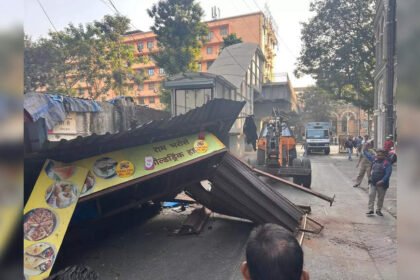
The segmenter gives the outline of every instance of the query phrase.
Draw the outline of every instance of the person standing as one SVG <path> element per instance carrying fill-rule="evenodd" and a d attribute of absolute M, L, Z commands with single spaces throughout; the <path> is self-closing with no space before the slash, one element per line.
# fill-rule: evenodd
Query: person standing
<path fill-rule="evenodd" d="M 384 144 L 384 150 L 388 153 L 390 152 L 393 147 L 394 149 L 394 143 L 392 139 L 392 135 L 390 135 L 386 137 L 386 140 Z"/>
<path fill-rule="evenodd" d="M 382 149 L 376 150 L 376 158 L 372 155 L 366 150 L 363 152 L 367 159 L 372 163 L 370 179 L 369 181 L 370 185 L 369 195 L 368 210 L 367 215 L 369 216 L 374 214 L 374 204 L 377 195 L 377 203 L 376 214 L 379 216 L 383 216 L 382 212 L 381 212 L 386 192 L 389 187 L 389 183 L 390 177 L 392 173 L 392 165 L 388 160 L 386 156 L 386 151 Z"/>
<path fill-rule="evenodd" d="M 359 157 L 361 153 L 362 147 L 363 137 L 359 135 L 356 139 L 355 141 L 356 145 L 355 144 L 356 151 L 356 155 Z"/>
<path fill-rule="evenodd" d="M 345 147 L 347 151 L 348 155 L 348 160 L 350 160 L 351 162 L 352 158 L 353 147 L 354 145 L 352 139 L 351 135 L 350 137 L 349 135 L 345 143 Z"/>
<path fill-rule="evenodd" d="M 358 162 L 355 168 L 359 168 L 359 173 L 356 179 L 356 184 L 352 186 L 355 187 L 359 187 L 362 182 L 365 175 L 365 173 L 369 180 L 369 178 L 371 169 L 371 163 L 365 155 L 363 154 L 365 150 L 369 150 L 373 146 L 371 145 L 372 141 L 369 141 L 369 136 L 365 134 L 361 148 Z"/>

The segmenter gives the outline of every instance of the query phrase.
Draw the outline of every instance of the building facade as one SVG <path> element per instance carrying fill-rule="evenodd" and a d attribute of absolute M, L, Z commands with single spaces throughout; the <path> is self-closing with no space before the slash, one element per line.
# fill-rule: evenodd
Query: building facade
<path fill-rule="evenodd" d="M 369 121 L 367 112 L 358 107 L 351 104 L 337 104 L 334 108 L 334 110 L 331 114 L 331 123 L 332 133 L 333 137 L 348 136 L 363 136 L 369 134 L 370 130 L 369 126 L 371 126 L 371 121 Z"/>
<path fill-rule="evenodd" d="M 367 112 L 361 109 L 361 108 L 349 103 L 345 103 L 341 101 L 336 101 L 331 103 L 332 111 L 328 114 L 330 115 L 328 119 L 320 119 L 315 121 L 326 121 L 330 122 L 333 142 L 337 144 L 339 139 L 348 136 L 363 136 L 368 134 L 371 138 L 375 135 L 372 134 L 373 121 Z M 298 87 L 294 89 L 298 100 L 301 100 L 303 95 L 313 89 L 310 87 Z M 305 104 L 299 103 L 297 105 L 297 110 L 300 111 L 304 110 Z M 307 119 L 303 119 L 303 123 L 314 121 L 313 119 Z M 303 131 L 301 127 L 301 131 Z"/>
<path fill-rule="evenodd" d="M 209 33 L 206 41 L 201 50 L 200 60 L 198 66 L 200 72 L 207 72 L 222 50 L 223 42 L 223 38 L 230 34 L 234 33 L 245 42 L 257 44 L 265 57 L 265 61 L 264 70 L 262 76 L 263 81 L 272 81 L 273 77 L 273 70 L 275 54 L 275 49 L 278 43 L 274 24 L 271 18 L 262 12 L 255 13 L 213 20 L 206 22 L 209 29 Z M 136 54 L 144 58 L 145 63 L 132 66 L 139 71 L 144 71 L 147 78 L 142 85 L 138 86 L 134 85 L 130 88 L 130 96 L 134 97 L 138 104 L 145 105 L 157 109 L 163 109 L 163 105 L 161 104 L 159 94 L 162 83 L 166 77 L 163 69 L 157 67 L 150 56 L 158 51 L 156 35 L 152 32 L 131 32 L 123 37 L 126 44 L 133 44 L 135 48 Z M 111 99 L 115 97 L 111 93 L 107 98 Z"/>
<path fill-rule="evenodd" d="M 262 87 L 262 94 L 254 100 L 254 119 L 256 123 L 258 132 L 261 130 L 264 122 L 265 121 L 272 116 L 273 109 L 275 109 L 285 113 L 296 112 L 297 114 L 298 108 L 298 102 L 297 97 L 295 91 L 287 74 L 283 74 L 281 79 L 276 82 L 264 83 Z"/>
<path fill-rule="evenodd" d="M 375 127 L 375 142 L 378 148 L 383 146 L 386 136 L 391 135 L 395 138 L 396 130 L 395 90 L 396 86 L 396 76 L 395 72 L 396 64 L 396 52 L 395 48 L 396 42 L 396 0 L 378 0 L 376 3 L 375 29 L 376 49 L 375 85 L 374 119 Z"/>
<path fill-rule="evenodd" d="M 245 101 L 244 107 L 229 132 L 228 139 L 224 139 L 230 151 L 238 155 L 242 155 L 245 150 L 243 128 L 245 117 L 254 114 L 254 102 L 262 93 L 263 83 L 264 63 L 265 59 L 261 49 L 256 43 L 240 43 L 225 48 L 210 67 L 207 72 L 189 73 L 179 74 L 168 79 L 164 84 L 164 87 L 171 90 L 171 110 L 173 116 L 183 114 L 193 109 L 202 105 L 210 99 L 220 98 L 238 101 Z"/>

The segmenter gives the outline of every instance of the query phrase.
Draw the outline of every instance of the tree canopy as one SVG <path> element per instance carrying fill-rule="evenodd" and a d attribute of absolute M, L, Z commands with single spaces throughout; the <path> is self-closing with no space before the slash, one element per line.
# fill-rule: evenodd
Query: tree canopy
<path fill-rule="evenodd" d="M 119 95 L 124 95 L 132 84 L 140 84 L 144 79 L 144 73 L 133 70 L 131 66 L 141 60 L 135 56 L 134 46 L 122 43 L 122 37 L 129 28 L 129 19 L 121 15 L 113 16 L 107 15 L 100 21 L 77 26 L 70 24 L 62 31 L 50 32 L 48 37 L 33 41 L 29 37 L 25 36 L 25 91 L 45 90 L 59 93 L 74 94 L 78 88 L 87 89 L 90 97 L 94 99 L 107 94 L 112 90 Z"/>
<path fill-rule="evenodd" d="M 318 86 L 336 98 L 349 102 L 366 110 L 372 110 L 373 106 L 375 51 L 374 26 L 375 0 L 355 0 L 351 1 L 333 0 L 314 0 L 310 6 L 310 11 L 316 13 L 307 23 L 303 23 L 302 34 L 302 48 L 295 72 L 297 76 L 304 74 L 311 75 L 316 81 Z"/>
<path fill-rule="evenodd" d="M 238 43 L 242 43 L 243 41 L 241 37 L 237 37 L 236 33 L 232 33 L 224 37 L 223 38 L 223 44 L 222 49 L 231 45 L 238 44 Z"/>
<path fill-rule="evenodd" d="M 154 60 L 158 66 L 164 69 L 167 75 L 172 75 L 185 72 L 197 70 L 197 64 L 204 39 L 208 32 L 206 24 L 202 22 L 204 12 L 199 4 L 194 0 L 160 0 L 158 3 L 153 5 L 148 11 L 149 16 L 154 19 L 154 23 L 151 29 L 157 36 L 159 52 L 153 55 Z"/>
<path fill-rule="evenodd" d="M 311 87 L 306 90 L 299 97 L 299 104 L 301 104 L 301 118 L 303 122 L 310 122 L 308 121 L 317 122 L 329 122 L 331 118 L 331 114 L 333 111 L 333 107 L 334 103 L 331 96 L 322 89 L 315 87 Z"/>

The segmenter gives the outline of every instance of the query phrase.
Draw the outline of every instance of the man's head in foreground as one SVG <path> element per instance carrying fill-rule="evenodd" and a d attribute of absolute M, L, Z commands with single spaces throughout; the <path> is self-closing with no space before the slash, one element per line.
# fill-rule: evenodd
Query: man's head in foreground
<path fill-rule="evenodd" d="M 246 260 L 242 265 L 241 270 L 245 280 L 309 280 L 309 276 L 307 272 L 303 271 L 303 252 L 301 247 L 294 236 L 283 228 L 274 224 L 266 224 L 255 228 L 252 232 L 246 248 Z"/>

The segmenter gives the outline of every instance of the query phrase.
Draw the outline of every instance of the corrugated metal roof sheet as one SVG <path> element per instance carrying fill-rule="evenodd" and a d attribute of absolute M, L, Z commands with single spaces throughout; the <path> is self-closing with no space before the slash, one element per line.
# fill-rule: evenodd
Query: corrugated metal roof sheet
<path fill-rule="evenodd" d="M 284 227 L 292 232 L 296 232 L 299 228 L 301 220 L 304 214 L 302 210 L 258 178 L 253 171 L 244 163 L 227 152 L 209 180 L 213 184 L 210 191 L 206 190 L 198 184 L 192 185 L 186 189 L 196 200 L 215 212 L 247 219 L 259 224 L 268 223 L 275 223 Z"/>
<path fill-rule="evenodd" d="M 62 140 L 58 142 L 47 142 L 44 149 L 31 156 L 37 158 L 49 158 L 60 161 L 69 162 L 116 150 L 150 143 L 191 134 L 205 130 L 211 132 L 220 137 L 229 131 L 234 122 L 245 104 L 245 102 L 241 102 L 222 99 L 215 99 L 208 102 L 201 107 L 191 110 L 185 114 L 166 119 L 149 122 L 130 130 L 115 134 L 93 135 L 85 137 L 81 137 L 71 140 Z"/>

